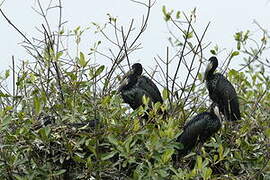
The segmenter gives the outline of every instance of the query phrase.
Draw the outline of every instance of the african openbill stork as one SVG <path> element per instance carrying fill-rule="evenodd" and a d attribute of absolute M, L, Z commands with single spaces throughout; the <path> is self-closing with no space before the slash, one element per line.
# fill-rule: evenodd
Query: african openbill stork
<path fill-rule="evenodd" d="M 214 110 L 214 103 L 213 103 L 210 108 L 210 112 L 203 112 L 198 114 L 185 124 L 182 134 L 177 138 L 177 142 L 181 143 L 184 147 L 178 151 L 178 157 L 182 157 L 188 154 L 196 145 L 200 144 L 202 145 L 208 139 L 216 133 L 221 127 L 221 122 Z"/>
<path fill-rule="evenodd" d="M 238 99 L 236 92 L 233 86 L 222 74 L 218 73 L 214 73 L 214 72 L 218 66 L 218 62 L 217 58 L 213 56 L 209 59 L 209 63 L 207 67 L 205 72 L 204 77 L 206 81 L 206 86 L 209 92 L 209 95 L 212 101 L 217 104 L 220 112 L 225 116 L 226 120 L 230 121 L 234 121 L 242 119 L 241 118 Z"/>
<path fill-rule="evenodd" d="M 159 90 L 152 80 L 147 77 L 142 75 L 143 69 L 141 64 L 140 63 L 136 63 L 132 65 L 131 70 L 126 73 L 123 78 L 119 88 L 118 89 L 125 103 L 129 104 L 132 109 L 134 110 L 138 108 L 139 106 L 143 105 L 143 99 L 142 101 L 143 96 L 145 96 L 149 98 L 151 102 L 155 103 L 158 102 L 163 103 L 163 100 L 161 94 Z"/>

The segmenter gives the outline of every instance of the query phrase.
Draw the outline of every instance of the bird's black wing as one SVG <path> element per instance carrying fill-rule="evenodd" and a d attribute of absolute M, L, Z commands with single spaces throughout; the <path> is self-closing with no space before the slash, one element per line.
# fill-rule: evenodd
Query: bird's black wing
<path fill-rule="evenodd" d="M 217 97 L 220 99 L 218 104 L 224 108 L 223 111 L 226 111 L 224 114 L 228 120 L 236 120 L 242 118 L 240 117 L 239 104 L 237 94 L 234 87 L 233 86 L 222 74 L 216 73 L 215 76 L 218 76 L 218 79 L 215 91 Z"/>
<path fill-rule="evenodd" d="M 182 134 L 177 138 L 177 142 L 179 142 L 183 145 L 183 149 L 179 150 L 179 152 L 180 156 L 184 156 L 188 153 L 194 148 L 198 141 L 201 134 L 205 131 L 207 124 L 207 119 L 209 116 L 207 112 L 205 112 L 197 115 L 189 121 L 188 121 L 184 127 Z"/>
<path fill-rule="evenodd" d="M 137 81 L 136 87 L 137 86 L 139 88 L 143 89 L 148 94 L 150 98 L 154 103 L 159 102 L 161 102 L 162 104 L 163 100 L 161 94 L 158 88 L 154 83 L 152 80 L 145 76 L 140 76 Z"/>
<path fill-rule="evenodd" d="M 180 155 L 183 156 L 185 155 L 193 149 L 196 145 L 199 140 L 202 144 L 203 143 L 210 137 L 214 134 L 221 128 L 221 124 L 218 118 L 215 114 L 207 112 L 204 112 L 197 115 L 193 118 L 184 126 L 183 133 L 178 137 L 177 141 L 181 143 L 184 147 L 179 152 Z"/>
<path fill-rule="evenodd" d="M 129 104 L 132 109 L 134 110 L 138 108 L 139 106 L 143 105 L 143 101 L 142 99 L 145 94 L 146 97 L 150 97 L 150 93 L 149 95 L 148 92 L 141 88 L 136 87 L 138 86 L 132 86 L 134 87 L 127 89 L 129 90 L 125 90 L 121 91 L 121 95 L 125 103 Z"/>
<path fill-rule="evenodd" d="M 206 112 L 202 112 L 204 113 L 201 113 L 197 115 L 194 117 L 184 125 L 184 132 L 187 129 L 196 129 L 197 132 L 206 126 L 203 125 L 205 124 L 205 120 L 207 119 L 209 115 L 208 114 L 210 113 Z"/>

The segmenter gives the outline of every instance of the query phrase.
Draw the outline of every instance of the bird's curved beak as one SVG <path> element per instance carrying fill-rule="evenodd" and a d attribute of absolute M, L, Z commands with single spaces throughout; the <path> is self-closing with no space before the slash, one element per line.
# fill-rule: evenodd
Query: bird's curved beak
<path fill-rule="evenodd" d="M 123 85 L 123 86 L 128 84 L 128 78 L 126 78 L 122 80 L 121 85 Z"/>
<path fill-rule="evenodd" d="M 213 102 L 212 102 L 210 106 L 210 112 L 212 112 L 218 116 L 218 118 L 221 118 L 219 109 L 217 103 Z"/>
<path fill-rule="evenodd" d="M 134 73 L 134 69 L 130 69 L 127 73 L 127 75 L 135 74 Z"/>
<path fill-rule="evenodd" d="M 214 106 L 216 107 L 212 107 L 214 108 L 213 111 L 214 113 L 218 118 L 220 121 L 222 118 L 220 112 L 217 106 Z"/>
<path fill-rule="evenodd" d="M 124 86 L 128 85 L 129 81 L 127 77 L 135 72 L 134 71 L 133 69 L 132 69 L 128 71 L 123 77 L 120 82 L 120 87 L 119 85 L 118 91 L 121 91 L 122 90 Z"/>
<path fill-rule="evenodd" d="M 213 68 L 213 64 L 210 62 L 207 66 L 205 71 L 203 80 L 205 81 L 208 75 L 209 71 Z"/>
<path fill-rule="evenodd" d="M 126 78 L 124 77 L 121 81 L 119 86 L 117 90 L 119 92 L 121 92 L 124 87 L 128 84 L 128 78 Z"/>
<path fill-rule="evenodd" d="M 130 70 L 126 73 L 124 75 L 122 78 L 122 82 L 124 79 L 127 79 L 125 78 L 132 74 L 134 74 L 134 70 L 132 69 Z"/>

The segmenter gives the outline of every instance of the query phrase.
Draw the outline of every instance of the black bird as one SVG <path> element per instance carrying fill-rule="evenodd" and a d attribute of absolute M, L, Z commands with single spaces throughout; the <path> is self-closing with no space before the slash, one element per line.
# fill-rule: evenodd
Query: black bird
<path fill-rule="evenodd" d="M 218 73 L 214 73 L 214 72 L 218 65 L 218 61 L 216 57 L 211 57 L 209 60 L 210 62 L 207 67 L 205 73 L 204 77 L 206 81 L 206 86 L 209 92 L 209 95 L 212 101 L 217 104 L 219 109 L 228 121 L 233 121 L 240 120 L 241 118 L 238 99 L 236 92 L 233 86 L 222 74 Z"/>
<path fill-rule="evenodd" d="M 145 96 L 149 98 L 151 102 L 155 103 L 158 102 L 163 103 L 163 100 L 161 94 L 159 90 L 152 80 L 147 77 L 142 75 L 142 73 L 143 69 L 141 64 L 140 63 L 136 63 L 134 64 L 133 64 L 130 71 L 125 74 L 123 78 L 119 88 L 118 89 L 125 103 L 129 104 L 132 109 L 134 110 L 138 108 L 139 106 L 143 105 L 143 101 L 142 100 L 143 96 Z"/>
<path fill-rule="evenodd" d="M 177 142 L 181 143 L 184 147 L 178 151 L 178 157 L 182 157 L 188 154 L 198 143 L 202 144 L 209 138 L 213 135 L 221 128 L 221 124 L 220 120 L 214 111 L 214 106 L 211 106 L 211 108 L 210 112 L 203 112 L 199 114 L 194 117 L 188 122 L 184 126 L 182 134 L 177 138 Z"/>
<path fill-rule="evenodd" d="M 38 121 L 34 124 L 32 128 L 33 130 L 37 130 L 41 128 L 45 127 L 51 124 L 55 124 L 56 119 L 55 116 L 47 115 L 43 113 L 41 113 L 38 118 Z"/>

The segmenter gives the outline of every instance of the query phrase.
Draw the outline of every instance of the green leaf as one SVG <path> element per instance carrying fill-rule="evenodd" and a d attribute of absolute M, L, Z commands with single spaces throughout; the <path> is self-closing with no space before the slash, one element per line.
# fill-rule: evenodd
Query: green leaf
<path fill-rule="evenodd" d="M 49 137 L 50 131 L 51 133 L 51 128 L 49 127 L 44 127 L 43 130 L 44 128 L 46 137 Z"/>
<path fill-rule="evenodd" d="M 234 37 L 236 41 L 241 41 L 242 39 L 242 34 L 243 32 L 242 31 L 240 32 L 235 33 Z"/>
<path fill-rule="evenodd" d="M 237 77 L 238 73 L 239 72 L 234 69 L 231 69 L 228 73 L 228 74 L 230 78 L 234 78 Z"/>
<path fill-rule="evenodd" d="M 58 33 L 61 35 L 65 34 L 64 33 L 64 30 L 63 29 Z"/>
<path fill-rule="evenodd" d="M 146 129 L 142 130 L 136 133 L 139 135 L 145 135 L 149 133 L 148 130 L 149 129 Z"/>
<path fill-rule="evenodd" d="M 81 163 L 85 163 L 86 162 L 84 153 L 75 152 L 73 157 L 72 157 L 74 161 L 75 159 L 75 162 Z"/>
<path fill-rule="evenodd" d="M 117 20 L 118 19 L 112 16 L 108 13 L 107 15 L 109 16 L 109 21 L 110 23 L 113 22 L 115 23 Z"/>
<path fill-rule="evenodd" d="M 78 44 L 81 42 L 81 37 L 79 36 L 77 36 L 75 41 L 77 45 Z"/>
<path fill-rule="evenodd" d="M 171 156 L 173 155 L 174 151 L 174 149 L 167 149 L 167 151 L 166 149 L 164 153 L 163 153 L 161 158 L 163 163 L 165 163 L 171 160 Z"/>
<path fill-rule="evenodd" d="M 211 178 L 212 170 L 211 168 L 206 168 L 205 170 L 204 168 L 203 175 L 203 179 L 206 180 Z"/>
<path fill-rule="evenodd" d="M 130 145 L 133 140 L 133 136 L 130 136 L 126 139 L 128 140 L 125 140 L 124 145 L 127 153 L 128 152 L 130 151 Z"/>
<path fill-rule="evenodd" d="M 91 156 L 88 156 L 86 162 L 86 164 L 88 168 L 92 168 L 94 164 L 92 161 Z"/>
<path fill-rule="evenodd" d="M 108 138 L 109 142 L 114 145 L 117 146 L 119 145 L 118 140 L 114 137 L 111 135 L 109 135 Z"/>
<path fill-rule="evenodd" d="M 80 158 L 84 158 L 85 156 L 85 154 L 83 153 L 75 152 L 74 154 Z"/>
<path fill-rule="evenodd" d="M 0 92 L 0 97 L 13 97 L 11 95 L 4 93 Z"/>
<path fill-rule="evenodd" d="M 0 121 L 1 122 L 0 126 L 2 130 L 5 129 L 8 124 L 10 124 L 10 123 L 12 119 L 12 117 L 10 116 L 6 116 L 8 117 L 5 117 L 1 120 L 3 121 Z"/>
<path fill-rule="evenodd" d="M 161 105 L 161 103 L 160 102 L 156 102 L 154 105 L 154 110 L 156 111 L 160 109 Z"/>
<path fill-rule="evenodd" d="M 148 104 L 150 100 L 150 98 L 144 95 L 143 94 L 142 100 L 143 104 L 148 105 Z"/>
<path fill-rule="evenodd" d="M 138 132 L 136 131 L 140 130 L 141 126 L 140 125 L 140 120 L 136 118 L 135 120 L 134 118 L 133 127 L 133 131 Z"/>
<path fill-rule="evenodd" d="M 45 127 L 40 129 L 39 132 L 40 136 L 43 141 L 47 141 L 51 131 L 51 128 L 47 126 Z"/>
<path fill-rule="evenodd" d="M 162 93 L 163 99 L 166 99 L 164 100 L 168 99 L 169 95 L 169 92 L 167 88 L 163 89 Z"/>
<path fill-rule="evenodd" d="M 224 150 L 222 145 L 220 143 L 218 150 L 219 156 L 219 160 L 223 160 L 224 159 L 223 152 Z"/>
<path fill-rule="evenodd" d="M 184 37 L 184 39 L 189 39 L 193 37 L 193 32 L 185 32 Z M 192 43 L 190 42 L 188 42 L 191 47 L 193 47 Z"/>
<path fill-rule="evenodd" d="M 241 48 L 241 43 L 239 42 L 237 42 L 237 50 L 240 50 Z"/>
<path fill-rule="evenodd" d="M 203 74 L 202 73 L 198 73 L 198 78 L 201 82 L 203 79 Z"/>
<path fill-rule="evenodd" d="M 36 115 L 40 114 L 41 110 L 41 105 L 40 98 L 38 96 L 34 96 L 33 102 L 34 100 L 34 106 L 35 114 L 38 114 Z"/>
<path fill-rule="evenodd" d="M 105 67 L 106 66 L 102 65 L 95 71 L 94 77 L 98 76 L 104 71 Z"/>
<path fill-rule="evenodd" d="M 239 55 L 239 51 L 234 51 L 233 53 L 232 51 L 231 58 L 233 58 L 234 56 L 238 56 Z"/>
<path fill-rule="evenodd" d="M 56 61 L 60 59 L 59 58 L 63 55 L 63 52 L 61 51 L 57 53 L 55 59 Z"/>
<path fill-rule="evenodd" d="M 163 169 L 159 169 L 158 172 L 159 175 L 163 178 L 167 177 L 169 175 L 168 172 Z"/>
<path fill-rule="evenodd" d="M 173 12 L 174 11 L 168 12 L 166 11 L 166 7 L 164 6 L 162 6 L 162 11 L 164 16 L 164 20 L 167 22 L 168 21 L 171 19 L 171 15 Z"/>
<path fill-rule="evenodd" d="M 215 153 L 214 158 L 213 162 L 214 161 L 215 163 L 218 159 L 218 157 Z"/>
<path fill-rule="evenodd" d="M 107 160 L 111 158 L 116 154 L 118 153 L 115 151 L 111 151 L 111 152 L 103 154 L 102 155 L 101 159 L 102 161 Z"/>
<path fill-rule="evenodd" d="M 77 78 L 77 74 L 69 72 L 66 72 L 66 74 L 70 77 L 72 81 L 76 81 L 78 77 Z"/>
<path fill-rule="evenodd" d="M 55 171 L 53 174 L 53 176 L 58 176 L 66 172 L 66 169 L 60 169 L 62 170 Z"/>
<path fill-rule="evenodd" d="M 167 13 L 166 10 L 166 6 L 164 4 L 162 7 L 162 11 L 164 15 L 165 17 Z"/>
<path fill-rule="evenodd" d="M 270 138 L 270 128 L 266 129 L 264 132 L 266 137 L 269 138 Z"/>
<path fill-rule="evenodd" d="M 78 26 L 75 30 L 74 28 L 74 32 L 77 36 L 78 34 L 78 33 L 80 30 L 80 26 Z"/>
<path fill-rule="evenodd" d="M 27 179 L 18 175 L 13 175 L 16 179 L 17 180 L 25 180 Z"/>
<path fill-rule="evenodd" d="M 10 70 L 6 70 L 5 73 L 5 78 L 8 78 L 10 75 Z"/>
<path fill-rule="evenodd" d="M 176 19 L 179 19 L 180 17 L 181 12 L 179 11 L 177 11 L 176 15 Z"/>
<path fill-rule="evenodd" d="M 87 60 L 86 62 L 85 57 L 83 53 L 81 51 L 80 53 L 80 57 L 78 62 L 81 67 L 85 67 L 87 64 Z"/>
<path fill-rule="evenodd" d="M 197 156 L 197 168 L 200 169 L 202 168 L 202 157 L 201 156 Z"/>
<path fill-rule="evenodd" d="M 209 51 L 214 55 L 216 55 L 217 54 L 215 50 L 214 51 L 213 49 Z"/>
<path fill-rule="evenodd" d="M 243 40 L 244 41 L 246 41 L 247 40 L 249 36 L 249 32 L 251 31 L 247 30 L 244 35 Z"/>

